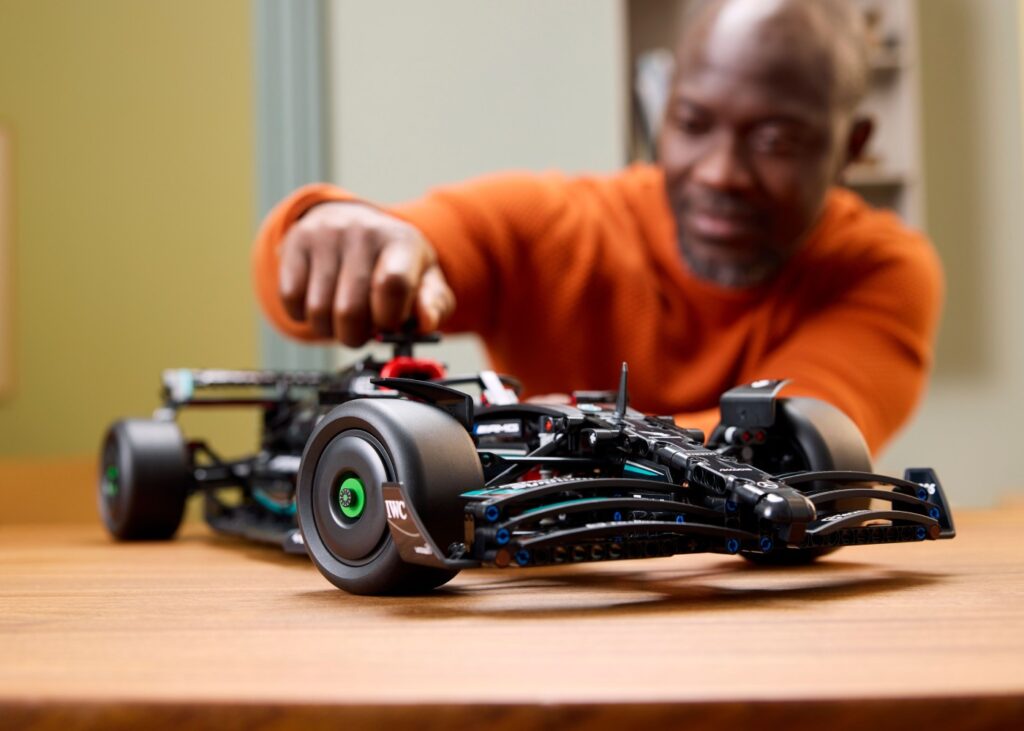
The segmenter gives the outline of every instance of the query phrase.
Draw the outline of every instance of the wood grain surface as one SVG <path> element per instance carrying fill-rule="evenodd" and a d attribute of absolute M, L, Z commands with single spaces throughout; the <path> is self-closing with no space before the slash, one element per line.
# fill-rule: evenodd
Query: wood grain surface
<path fill-rule="evenodd" d="M 810 568 L 765 570 L 730 557 L 696 556 L 544 569 L 464 572 L 442 591 L 416 598 L 355 598 L 331 587 L 306 560 L 210 534 L 204 526 L 190 526 L 178 540 L 160 544 L 114 544 L 98 526 L 0 526 L 0 728 L 177 728 L 185 724 L 245 729 L 328 728 L 343 722 L 356 728 L 484 726 L 499 729 L 658 725 L 812 728 L 918 727 L 1007 728 L 1024 726 L 1024 505 L 959 515 L 957 539 L 935 543 L 849 548 Z"/>

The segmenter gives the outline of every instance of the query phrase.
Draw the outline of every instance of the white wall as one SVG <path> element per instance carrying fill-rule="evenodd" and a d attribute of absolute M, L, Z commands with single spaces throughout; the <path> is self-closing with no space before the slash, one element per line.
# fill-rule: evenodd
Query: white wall
<path fill-rule="evenodd" d="M 332 178 L 371 198 L 391 202 L 418 195 L 440 183 L 505 168 L 588 170 L 613 170 L 622 164 L 625 152 L 626 126 L 621 9 L 618 0 L 519 0 L 503 3 L 474 0 L 433 0 L 429 2 L 334 0 L 330 5 L 330 82 L 333 123 Z"/>

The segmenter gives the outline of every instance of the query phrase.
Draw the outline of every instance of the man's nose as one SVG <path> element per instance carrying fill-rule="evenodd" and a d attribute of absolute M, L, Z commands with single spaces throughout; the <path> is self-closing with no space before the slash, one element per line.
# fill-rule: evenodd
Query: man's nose
<path fill-rule="evenodd" d="M 743 154 L 742 146 L 735 135 L 723 133 L 715 136 L 695 164 L 693 176 L 696 182 L 713 189 L 724 190 L 736 190 L 750 188 L 753 184 L 753 176 L 748 163 Z"/>

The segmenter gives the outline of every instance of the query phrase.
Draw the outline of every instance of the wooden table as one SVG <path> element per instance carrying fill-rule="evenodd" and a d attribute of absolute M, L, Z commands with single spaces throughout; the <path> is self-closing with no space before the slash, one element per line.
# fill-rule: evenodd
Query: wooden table
<path fill-rule="evenodd" d="M 1024 504 L 999 511 L 958 513 L 959 538 L 938 543 L 850 548 L 816 566 L 799 569 L 759 569 L 733 557 L 697 556 L 549 569 L 465 572 L 443 591 L 420 599 L 351 597 L 331 587 L 306 560 L 212 535 L 201 525 L 189 527 L 177 541 L 160 544 L 114 544 L 96 527 L 0 527 L 0 727 L 11 728 L 177 728 L 186 723 L 238 729 L 403 727 L 570 728 L 680 724 L 695 728 L 745 727 L 811 729 L 1024 727 L 1024 511 Z"/>

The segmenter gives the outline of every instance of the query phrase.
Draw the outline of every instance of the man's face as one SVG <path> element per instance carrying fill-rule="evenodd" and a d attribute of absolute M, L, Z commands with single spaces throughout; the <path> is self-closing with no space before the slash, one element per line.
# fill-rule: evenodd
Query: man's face
<path fill-rule="evenodd" d="M 798 246 L 820 212 L 829 185 L 835 181 L 846 157 L 849 116 L 835 100 L 836 94 L 813 49 L 793 49 L 777 42 L 760 45 L 746 33 L 712 27 L 688 39 L 681 56 L 659 142 L 659 157 L 684 254 L 700 276 L 734 286 L 752 285 L 771 275 Z"/>

